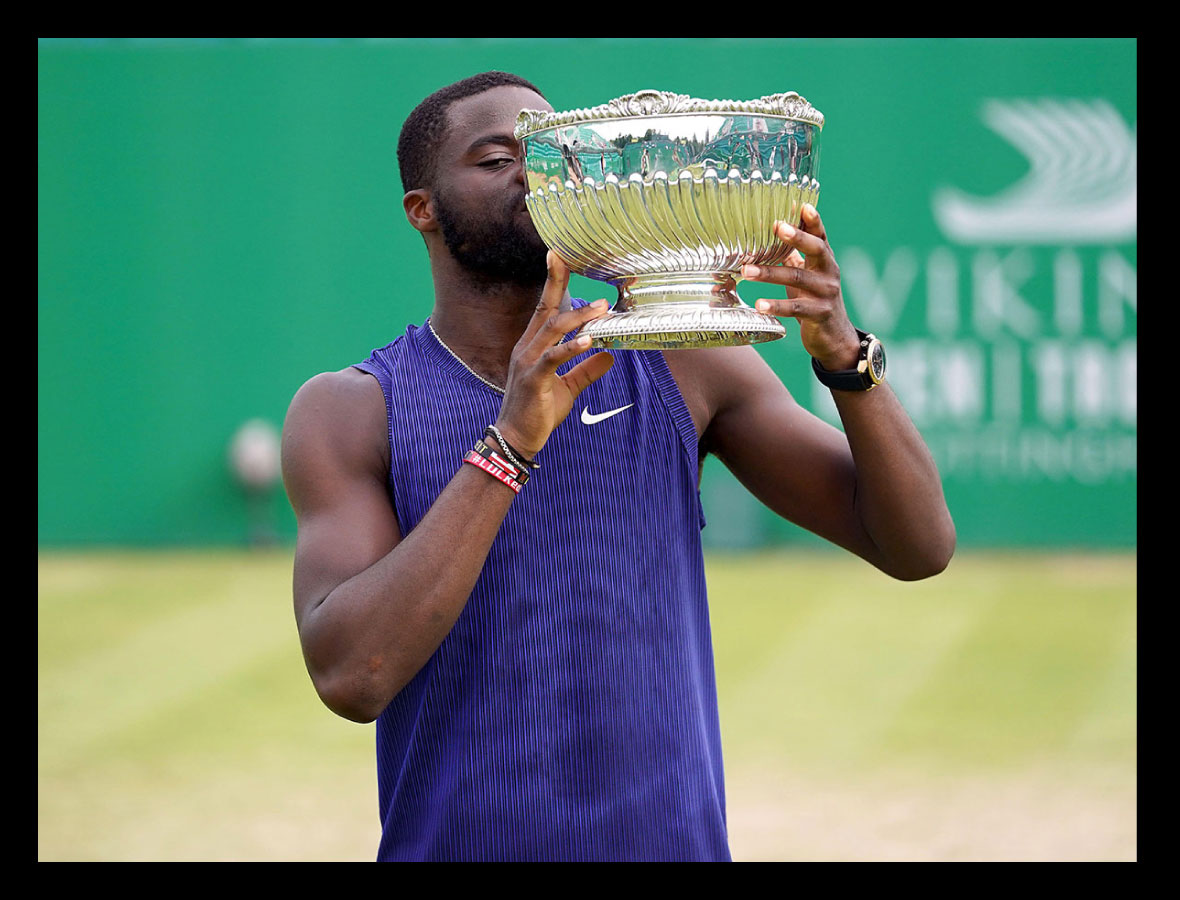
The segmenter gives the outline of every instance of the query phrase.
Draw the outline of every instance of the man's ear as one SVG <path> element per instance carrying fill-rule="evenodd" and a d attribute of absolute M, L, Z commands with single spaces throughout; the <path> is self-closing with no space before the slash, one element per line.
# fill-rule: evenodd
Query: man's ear
<path fill-rule="evenodd" d="M 433 231 L 438 229 L 438 222 L 436 216 L 431 190 L 423 188 L 410 191 L 403 196 L 403 206 L 408 220 L 412 227 L 421 232 Z"/>

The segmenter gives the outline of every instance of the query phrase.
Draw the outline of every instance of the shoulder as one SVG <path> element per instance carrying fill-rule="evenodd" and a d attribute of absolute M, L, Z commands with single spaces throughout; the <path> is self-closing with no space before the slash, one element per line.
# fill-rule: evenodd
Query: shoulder
<path fill-rule="evenodd" d="M 345 431 L 353 431 L 373 419 L 385 420 L 385 402 L 380 383 L 371 375 L 352 366 L 338 371 L 320 373 L 306 381 L 295 393 L 288 411 L 288 423 L 303 424 L 331 425 L 335 424 L 346 425 Z"/>
<path fill-rule="evenodd" d="M 377 474 L 388 471 L 389 457 L 387 412 L 382 388 L 374 377 L 353 367 L 337 371 L 320 373 L 306 381 L 296 392 L 290 404 L 283 427 L 282 452 L 285 477 L 298 477 L 326 465 Z"/>
<path fill-rule="evenodd" d="M 380 387 L 375 378 L 364 371 L 352 365 L 340 370 L 319 373 L 305 381 L 296 392 L 291 405 L 315 404 L 327 400 L 343 401 L 349 403 L 372 403 L 374 399 L 382 399 Z"/>
<path fill-rule="evenodd" d="M 702 436 L 713 429 L 731 413 L 753 402 L 773 401 L 782 404 L 792 404 L 790 393 L 753 346 L 665 350 L 663 356 L 697 427 L 698 436 Z"/>

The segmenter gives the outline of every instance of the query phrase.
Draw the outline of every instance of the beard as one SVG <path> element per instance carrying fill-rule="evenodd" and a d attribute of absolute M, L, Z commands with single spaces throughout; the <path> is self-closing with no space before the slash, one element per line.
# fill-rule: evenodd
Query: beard
<path fill-rule="evenodd" d="M 547 277 L 546 257 L 548 249 L 531 222 L 522 222 L 518 216 L 519 198 L 507 202 L 503 210 L 486 209 L 469 215 L 437 191 L 435 209 L 444 242 L 456 261 L 479 281 L 487 285 L 503 284 L 527 287 L 542 287 Z"/>

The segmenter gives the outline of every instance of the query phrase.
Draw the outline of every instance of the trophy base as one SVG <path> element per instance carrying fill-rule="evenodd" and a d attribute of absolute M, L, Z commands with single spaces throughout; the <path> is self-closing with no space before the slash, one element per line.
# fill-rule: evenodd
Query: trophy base
<path fill-rule="evenodd" d="M 746 306 L 721 308 L 684 302 L 661 305 L 652 305 L 621 312 L 613 312 L 584 326 L 580 333 L 592 337 L 592 346 L 604 349 L 680 349 L 745 345 L 775 340 L 785 336 L 786 330 L 780 321 Z"/>
<path fill-rule="evenodd" d="M 786 335 L 786 328 L 777 318 L 758 312 L 744 303 L 736 292 L 736 281 L 729 274 L 720 273 L 712 275 L 649 276 L 628 279 L 618 283 L 619 300 L 609 314 L 584 326 L 580 333 L 592 337 L 592 346 L 604 349 L 681 349 L 746 345 L 780 339 Z"/>

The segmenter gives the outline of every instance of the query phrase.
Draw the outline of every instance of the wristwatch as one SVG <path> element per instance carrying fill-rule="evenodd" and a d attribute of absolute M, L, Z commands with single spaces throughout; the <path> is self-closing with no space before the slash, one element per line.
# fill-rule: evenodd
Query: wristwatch
<path fill-rule="evenodd" d="M 840 371 L 827 371 L 813 356 L 812 361 L 814 373 L 821 383 L 832 389 L 846 391 L 868 391 L 884 381 L 886 366 L 886 358 L 882 343 L 873 335 L 856 329 L 860 342 L 860 351 L 856 368 Z"/>

